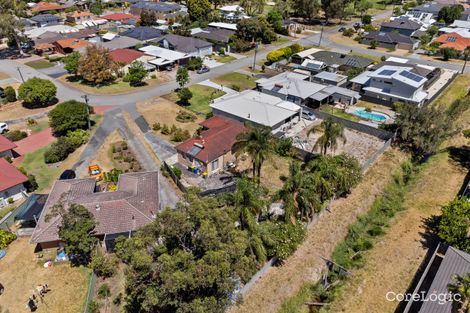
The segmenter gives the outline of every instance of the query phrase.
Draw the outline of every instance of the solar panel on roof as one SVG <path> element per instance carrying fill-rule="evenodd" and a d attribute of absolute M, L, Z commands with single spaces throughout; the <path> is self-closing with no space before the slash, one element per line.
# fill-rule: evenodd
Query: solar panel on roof
<path fill-rule="evenodd" d="M 348 59 L 346 62 L 346 66 L 347 65 L 355 67 L 358 66 L 358 62 L 354 59 L 350 59 L 352 58 Z"/>
<path fill-rule="evenodd" d="M 456 37 L 450 36 L 447 38 L 448 43 L 449 42 L 455 42 L 456 41 Z"/>
<path fill-rule="evenodd" d="M 188 154 L 192 156 L 196 156 L 202 149 L 201 148 L 197 146 L 193 146 L 188 152 Z"/>
<path fill-rule="evenodd" d="M 396 72 L 395 70 L 383 70 L 377 74 L 385 76 L 390 76 Z"/>
<path fill-rule="evenodd" d="M 400 76 L 402 76 L 406 78 L 410 79 L 416 82 L 420 82 L 423 78 L 422 77 L 412 73 L 408 71 L 402 71 L 401 73 L 400 71 Z"/>

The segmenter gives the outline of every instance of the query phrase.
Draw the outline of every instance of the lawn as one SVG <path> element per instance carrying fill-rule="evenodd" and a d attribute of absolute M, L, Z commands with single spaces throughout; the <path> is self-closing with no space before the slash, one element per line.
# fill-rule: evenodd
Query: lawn
<path fill-rule="evenodd" d="M 320 110 L 327 113 L 331 114 L 338 117 L 356 122 L 360 121 L 361 119 L 357 116 L 343 111 L 343 110 L 329 106 L 322 106 Z"/>
<path fill-rule="evenodd" d="M 281 45 L 291 41 L 293 39 L 287 38 L 289 37 L 280 36 L 276 39 L 278 40 L 273 41 L 271 44 L 275 46 Z"/>
<path fill-rule="evenodd" d="M 464 97 L 468 92 L 470 77 L 470 73 L 465 73 L 467 74 L 460 75 L 455 79 L 449 87 L 434 101 L 437 105 L 441 105 L 448 106 L 457 99 Z"/>
<path fill-rule="evenodd" d="M 24 64 L 27 65 L 37 70 L 42 69 L 50 68 L 55 66 L 55 64 L 50 62 L 46 60 L 39 60 L 35 61 L 31 61 Z"/>
<path fill-rule="evenodd" d="M 351 55 L 359 56 L 362 57 L 367 58 L 371 60 L 375 63 L 379 63 L 381 62 L 381 58 L 377 56 L 374 56 L 367 54 L 356 52 L 352 52 Z"/>
<path fill-rule="evenodd" d="M 236 72 L 231 72 L 218 77 L 211 80 L 220 85 L 231 87 L 233 86 L 237 86 L 239 87 L 241 91 L 249 89 L 254 89 L 256 86 L 255 80 L 256 82 L 257 78 L 244 74 L 243 74 Z"/>
<path fill-rule="evenodd" d="M 236 58 L 232 56 L 228 55 L 219 55 L 215 54 L 210 57 L 218 62 L 223 63 L 228 63 L 234 60 L 236 60 Z"/>
<path fill-rule="evenodd" d="M 36 313 L 60 313 L 65 312 L 76 313 L 83 312 L 83 307 L 85 300 L 91 270 L 84 267 L 71 267 L 69 263 L 65 262 L 60 264 L 56 263 L 50 268 L 44 268 L 43 264 L 46 260 L 37 262 L 34 252 L 34 245 L 30 244 L 28 237 L 22 237 L 15 241 L 6 249 L 7 253 L 6 257 L 1 260 L 0 273 L 0 281 L 5 288 L 5 292 L 1 295 L 0 308 L 0 312 L 24 312 L 28 311 L 25 306 L 28 297 L 32 295 L 32 290 L 39 284 L 48 283 L 50 290 L 44 297 L 44 303 L 39 302 Z"/>
<path fill-rule="evenodd" d="M 206 114 L 211 112 L 212 110 L 209 106 L 209 102 L 214 99 L 222 96 L 226 93 L 211 87 L 200 85 L 193 85 L 188 87 L 193 95 L 190 101 L 190 105 L 185 107 L 194 112 L 199 113 Z M 178 98 L 177 94 L 173 91 L 172 93 L 162 96 L 165 99 L 169 100 L 173 102 L 177 102 Z"/>
<path fill-rule="evenodd" d="M 50 147 L 50 145 L 30 153 L 26 154 L 24 160 L 20 166 L 24 168 L 29 174 L 35 175 L 37 182 L 39 186 L 38 191 L 42 191 L 52 187 L 53 181 L 57 179 L 61 172 L 61 169 L 55 165 L 49 165 L 45 163 L 44 158 L 44 154 L 46 150 Z"/>

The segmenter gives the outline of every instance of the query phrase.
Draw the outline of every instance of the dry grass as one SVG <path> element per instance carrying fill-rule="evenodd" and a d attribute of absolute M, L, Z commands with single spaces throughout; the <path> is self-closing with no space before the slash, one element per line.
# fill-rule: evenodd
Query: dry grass
<path fill-rule="evenodd" d="M 117 167 L 116 163 L 113 160 L 111 154 L 111 148 L 113 144 L 124 140 L 118 131 L 119 130 L 114 130 L 105 140 L 102 145 L 99 149 L 94 159 L 89 164 L 98 164 L 101 168 L 103 172 L 107 172 L 112 169 Z"/>
<path fill-rule="evenodd" d="M 380 194 L 391 179 L 390 173 L 395 171 L 405 157 L 401 152 L 394 150 L 388 150 L 369 170 L 360 184 L 351 193 L 347 198 L 341 198 L 335 201 L 331 208 L 331 212 L 325 212 L 318 222 L 310 228 L 305 241 L 290 258 L 288 258 L 282 266 L 270 268 L 262 278 L 258 280 L 244 299 L 243 303 L 230 309 L 230 313 L 254 312 L 261 313 L 276 312 L 284 301 L 295 294 L 308 282 L 317 281 L 325 264 L 320 256 L 330 256 L 335 246 L 346 236 L 348 226 L 355 220 L 359 214 L 363 214 L 373 202 L 376 196 Z"/>
<path fill-rule="evenodd" d="M 93 299 L 101 305 L 100 312 L 103 313 L 119 313 L 123 312 L 123 306 L 125 302 L 123 298 L 121 301 L 121 304 L 119 305 L 114 304 L 113 301 L 120 293 L 124 299 L 125 295 L 125 264 L 119 264 L 113 277 L 105 279 L 98 279 L 95 289 L 95 293 Z M 106 305 L 106 299 L 99 299 L 97 292 L 101 285 L 108 284 L 110 291 L 110 295 L 108 299 Z"/>
<path fill-rule="evenodd" d="M 11 77 L 7 74 L 3 72 L 0 72 L 0 80 L 2 80 L 10 78 Z"/>
<path fill-rule="evenodd" d="M 353 39 L 357 34 L 355 34 L 351 37 L 343 36 L 342 33 L 338 33 L 330 36 L 329 35 L 329 39 L 335 42 L 345 45 L 349 46 L 354 52 L 355 48 L 355 47 L 364 49 L 368 47 L 368 45 L 362 44 L 358 42 Z M 411 54 L 408 50 L 397 49 L 392 51 L 389 49 L 384 48 L 380 47 L 376 47 L 378 48 L 371 50 L 373 51 L 387 53 L 393 53 L 394 55 L 401 56 L 406 56 Z M 362 56 L 366 56 L 359 53 L 355 53 L 353 52 L 354 55 Z M 377 61 L 377 58 L 380 62 L 379 58 L 374 57 L 376 61 Z M 374 58 L 373 56 L 368 56 L 368 58 Z"/>
<path fill-rule="evenodd" d="M 195 122 L 183 123 L 176 121 L 176 117 L 179 111 L 185 111 L 191 114 L 195 115 L 194 113 L 170 101 L 160 97 L 156 98 L 144 101 L 137 104 L 137 110 L 146 120 L 151 127 L 155 123 L 159 123 L 163 126 L 165 123 L 169 128 L 173 125 L 184 130 L 188 130 L 191 135 L 199 128 L 199 123 L 205 120 L 199 116 L 196 116 Z M 168 141 L 171 141 L 171 135 L 164 135 L 158 132 L 158 135 Z"/>
<path fill-rule="evenodd" d="M 459 75 L 452 83 L 434 102 L 438 105 L 448 106 L 457 99 L 464 97 L 467 93 L 470 87 L 470 73 L 465 73 L 467 74 Z"/>
<path fill-rule="evenodd" d="M 25 131 L 32 134 L 32 133 L 36 133 L 45 129 L 49 127 L 49 121 L 48 117 L 42 117 L 44 118 L 36 119 L 37 124 L 33 125 L 28 125 L 27 121 L 26 121 L 19 123 L 10 125 L 9 124 L 10 130 L 18 130 Z"/>
<path fill-rule="evenodd" d="M 19 313 L 30 312 L 26 307 L 26 302 L 33 293 L 34 288 L 39 284 L 47 283 L 51 290 L 44 297 L 46 304 L 39 302 L 38 306 L 37 313 L 61 313 L 65 312 L 76 313 L 82 312 L 85 299 L 90 271 L 83 267 L 71 267 L 69 263 L 59 264 L 47 269 L 43 268 L 42 263 L 36 262 L 34 252 L 34 245 L 29 244 L 28 238 L 20 238 L 12 243 L 7 249 L 7 256 L 0 261 L 0 282 L 5 286 L 5 293 L 1 295 L 0 306 L 11 313 Z"/>
<path fill-rule="evenodd" d="M 277 155 L 273 155 L 270 160 L 266 161 L 263 165 L 261 172 L 261 184 L 266 187 L 270 190 L 278 190 L 283 187 L 283 183 L 280 177 L 283 176 L 287 176 L 289 173 L 289 165 L 292 160 L 286 157 L 281 157 Z M 250 177 L 252 176 L 252 166 L 251 159 L 247 157 L 243 161 L 240 156 L 237 160 L 237 170 L 244 172 Z"/>
<path fill-rule="evenodd" d="M 19 101 L 14 102 L 3 105 L 0 106 L 0 120 L 4 121 L 7 120 L 12 120 L 27 117 L 31 115 L 49 111 L 55 107 L 53 106 L 44 107 L 42 108 L 30 109 L 23 107 L 22 103 L 23 102 Z"/>

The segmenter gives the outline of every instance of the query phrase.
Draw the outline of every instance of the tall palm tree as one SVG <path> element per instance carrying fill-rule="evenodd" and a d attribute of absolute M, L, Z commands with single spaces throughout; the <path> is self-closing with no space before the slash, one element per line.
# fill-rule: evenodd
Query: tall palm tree
<path fill-rule="evenodd" d="M 452 279 L 456 282 L 448 285 L 448 289 L 451 293 L 460 295 L 460 299 L 457 304 L 457 313 L 470 313 L 470 273 L 467 273 L 462 276 L 458 275 L 452 275 Z"/>
<path fill-rule="evenodd" d="M 21 1 L 15 0 L 0 0 L 0 36 L 14 39 L 14 40 L 21 55 L 25 54 L 24 53 L 21 47 L 21 42 L 20 35 L 23 29 L 23 24 L 18 17 L 26 16 L 25 3 Z"/>
<path fill-rule="evenodd" d="M 345 145 L 346 141 L 346 138 L 344 134 L 344 127 L 342 124 L 333 122 L 331 118 L 329 118 L 323 121 L 322 121 L 320 125 L 312 128 L 307 132 L 307 136 L 309 136 L 313 133 L 322 132 L 322 134 L 318 139 L 313 147 L 312 151 L 319 147 L 320 147 L 322 155 L 325 155 L 329 148 L 331 151 L 335 151 L 338 145 L 338 140 L 341 139 Z"/>
<path fill-rule="evenodd" d="M 261 174 L 261 169 L 263 164 L 270 156 L 274 150 L 274 141 L 270 129 L 265 127 L 252 127 L 246 132 L 238 135 L 237 139 L 234 145 L 233 144 L 233 149 L 237 155 L 243 153 L 247 153 L 251 157 L 252 161 L 252 168 L 253 178 L 258 177 L 258 184 Z"/>

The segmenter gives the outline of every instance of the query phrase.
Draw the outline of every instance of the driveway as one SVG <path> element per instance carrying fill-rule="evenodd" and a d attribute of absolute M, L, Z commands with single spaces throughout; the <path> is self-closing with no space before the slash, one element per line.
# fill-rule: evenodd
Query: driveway
<path fill-rule="evenodd" d="M 32 134 L 25 138 L 16 142 L 17 148 L 13 149 L 22 156 L 28 153 L 33 152 L 50 144 L 54 142 L 56 138 L 53 136 L 51 128 L 47 128 L 37 133 Z"/>

